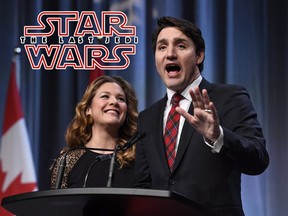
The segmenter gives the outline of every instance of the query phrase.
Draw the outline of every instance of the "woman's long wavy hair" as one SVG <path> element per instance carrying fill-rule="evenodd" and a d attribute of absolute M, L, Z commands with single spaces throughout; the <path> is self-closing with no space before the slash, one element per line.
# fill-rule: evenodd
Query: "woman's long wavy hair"
<path fill-rule="evenodd" d="M 138 101 L 135 92 L 131 84 L 122 78 L 118 76 L 111 76 L 103 75 L 94 80 L 87 88 L 81 100 L 77 105 L 75 110 L 76 112 L 74 117 L 68 127 L 66 133 L 66 141 L 69 148 L 79 146 L 85 146 L 87 142 L 92 138 L 92 132 L 93 120 L 91 116 L 86 114 L 86 111 L 91 107 L 92 101 L 94 97 L 97 90 L 105 83 L 116 83 L 121 87 L 125 94 L 127 106 L 127 114 L 124 122 L 119 131 L 118 143 L 120 146 L 125 144 L 127 140 L 131 138 L 137 129 L 137 123 L 138 109 L 137 111 Z M 119 151 L 117 155 L 118 160 L 121 167 L 127 165 L 135 159 L 135 145 L 133 147 L 123 152 Z"/>

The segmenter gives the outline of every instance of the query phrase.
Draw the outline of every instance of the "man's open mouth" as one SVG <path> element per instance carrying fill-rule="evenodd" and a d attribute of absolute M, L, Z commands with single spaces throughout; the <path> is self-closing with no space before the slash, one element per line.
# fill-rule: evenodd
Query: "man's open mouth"
<path fill-rule="evenodd" d="M 165 68 L 165 69 L 168 73 L 173 72 L 179 72 L 181 69 L 179 65 L 175 64 L 167 64 Z"/>

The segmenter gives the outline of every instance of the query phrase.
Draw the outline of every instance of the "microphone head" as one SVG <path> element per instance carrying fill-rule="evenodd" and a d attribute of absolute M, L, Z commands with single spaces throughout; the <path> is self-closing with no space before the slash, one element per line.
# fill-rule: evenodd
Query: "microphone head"
<path fill-rule="evenodd" d="M 146 133 L 144 132 L 137 131 L 122 147 L 119 148 L 123 151 L 124 151 L 131 147 L 137 142 L 142 139 L 146 136 Z"/>
<path fill-rule="evenodd" d="M 146 133 L 144 132 L 139 132 L 141 131 L 137 132 L 138 137 L 139 135 L 139 140 L 144 138 L 146 135 Z"/>

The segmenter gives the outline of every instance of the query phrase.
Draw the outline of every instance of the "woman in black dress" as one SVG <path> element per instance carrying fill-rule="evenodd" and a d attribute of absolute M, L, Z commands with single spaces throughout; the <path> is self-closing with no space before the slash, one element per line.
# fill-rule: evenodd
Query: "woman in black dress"
<path fill-rule="evenodd" d="M 136 131 L 137 127 L 137 104 L 138 102 L 133 87 L 126 81 L 122 78 L 117 76 L 109 76 L 103 75 L 92 82 L 87 88 L 82 98 L 77 106 L 75 115 L 66 132 L 66 138 L 67 146 L 63 149 L 51 168 L 51 189 L 55 188 L 61 160 L 66 156 L 66 161 L 64 173 L 60 188 L 91 187 L 105 187 L 107 183 L 112 151 L 89 150 L 88 148 L 115 149 L 116 143 L 120 146 L 124 145 L 133 135 Z M 112 187 L 132 187 L 132 182 L 133 168 L 135 156 L 135 147 L 133 146 L 125 151 L 118 151 L 115 162 L 115 167 L 112 182 Z M 77 149 L 64 154 L 73 147 L 84 147 L 84 149 Z"/>

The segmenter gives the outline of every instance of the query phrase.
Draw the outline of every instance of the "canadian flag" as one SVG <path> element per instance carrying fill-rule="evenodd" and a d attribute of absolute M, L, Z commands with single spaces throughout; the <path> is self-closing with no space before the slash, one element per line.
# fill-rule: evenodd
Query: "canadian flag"
<path fill-rule="evenodd" d="M 16 79 L 16 66 L 15 59 L 13 59 L 10 75 L 9 83 L 6 100 L 6 105 L 4 114 L 4 118 L 0 150 L 0 201 L 5 197 L 21 193 L 34 191 L 37 190 L 37 186 L 35 172 L 32 157 L 28 135 L 22 110 L 20 97 L 17 86 Z M 0 206 L 0 216 L 9 216 L 13 215 Z"/>

